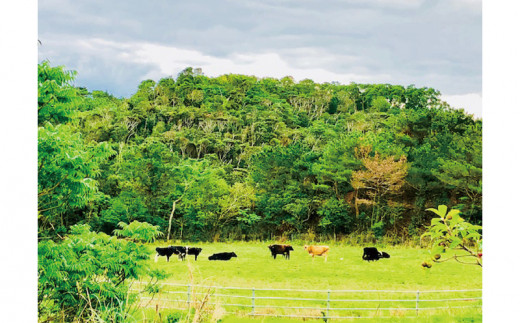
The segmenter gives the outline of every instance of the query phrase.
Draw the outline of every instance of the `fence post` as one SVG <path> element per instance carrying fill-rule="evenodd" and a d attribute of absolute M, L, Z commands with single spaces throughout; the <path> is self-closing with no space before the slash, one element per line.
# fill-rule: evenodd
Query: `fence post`
<path fill-rule="evenodd" d="M 327 309 L 326 313 L 327 319 L 330 315 L 329 316 L 330 304 L 330 288 L 327 293 Z"/>
<path fill-rule="evenodd" d="M 188 283 L 187 299 L 188 310 L 190 309 L 191 297 L 191 285 L 189 284 Z"/>
<path fill-rule="evenodd" d="M 253 286 L 252 291 L 252 310 L 251 314 L 253 314 L 254 316 L 255 310 L 255 289 Z"/>
<path fill-rule="evenodd" d="M 419 309 L 419 297 L 420 293 L 421 292 L 417 291 L 416 296 L 416 315 L 418 315 Z"/>

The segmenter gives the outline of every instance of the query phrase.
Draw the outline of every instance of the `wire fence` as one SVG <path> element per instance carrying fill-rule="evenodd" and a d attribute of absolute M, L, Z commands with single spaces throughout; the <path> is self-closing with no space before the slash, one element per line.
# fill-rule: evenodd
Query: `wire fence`
<path fill-rule="evenodd" d="M 222 308 L 229 312 L 242 315 L 330 319 L 363 318 L 376 317 L 381 318 L 388 317 L 418 315 L 422 312 L 428 311 L 453 310 L 482 307 L 482 289 L 450 290 L 425 290 L 421 291 L 399 290 L 317 290 L 295 289 L 252 288 L 163 283 L 159 293 L 154 296 L 141 292 L 139 306 L 166 309 L 186 310 L 203 307 Z"/>

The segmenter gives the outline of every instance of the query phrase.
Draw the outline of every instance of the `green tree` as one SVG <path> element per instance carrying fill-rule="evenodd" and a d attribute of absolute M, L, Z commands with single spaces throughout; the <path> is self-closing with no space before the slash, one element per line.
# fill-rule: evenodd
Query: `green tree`
<path fill-rule="evenodd" d="M 275 227 L 277 231 L 301 231 L 312 223 L 316 224 L 316 209 L 319 204 L 319 198 L 315 196 L 318 192 L 314 189 L 315 175 L 312 171 L 312 166 L 319 156 L 308 147 L 298 143 L 284 147 L 280 146 L 266 147 L 256 156 L 251 172 L 251 176 L 256 185 L 256 214 L 262 217 L 262 224 L 271 227 Z"/>
<path fill-rule="evenodd" d="M 317 175 L 319 185 L 325 185 L 317 188 L 327 189 L 330 187 L 338 200 L 343 199 L 347 193 L 353 190 L 350 184 L 353 172 L 360 169 L 363 164 L 355 157 L 354 150 L 361 142 L 362 133 L 358 132 L 351 132 L 346 135 L 342 136 L 338 139 L 329 141 L 323 149 L 322 155 L 317 163 L 313 165 L 313 170 Z"/>
<path fill-rule="evenodd" d="M 54 124 L 64 123 L 73 119 L 79 105 L 82 101 L 77 89 L 72 86 L 76 73 L 75 71 L 66 71 L 63 66 L 51 67 L 49 61 L 43 61 L 38 67 L 38 125 L 41 126 L 46 122 L 50 122 Z"/>
<path fill-rule="evenodd" d="M 167 239 L 169 242 L 172 224 L 174 220 L 180 229 L 180 238 L 183 238 L 184 227 L 187 225 L 187 218 L 182 216 L 174 218 L 175 213 L 178 203 L 181 203 L 186 200 L 194 201 L 194 195 L 202 195 L 201 189 L 215 177 L 215 174 L 206 162 L 201 162 L 189 160 L 184 160 L 178 164 L 172 167 L 171 171 L 169 195 L 168 199 L 172 201 L 172 206 L 169 218 Z M 204 205 L 200 205 L 200 207 L 204 207 Z"/>
<path fill-rule="evenodd" d="M 78 112 L 83 101 L 78 92 L 71 84 L 75 73 L 64 71 L 63 67 L 50 67 L 49 62 L 44 62 L 38 66 L 38 88 L 39 92 L 38 107 L 39 126 L 38 131 L 38 203 L 39 235 L 44 236 L 50 234 L 50 229 L 62 228 L 58 231 L 65 231 L 66 227 L 83 219 L 74 218 L 74 212 L 101 198 L 102 194 L 98 191 L 96 178 L 100 173 L 100 165 L 115 153 L 107 143 L 85 142 L 83 137 L 78 130 L 77 120 Z"/>
<path fill-rule="evenodd" d="M 450 144 L 448 154 L 444 157 L 438 157 L 439 167 L 433 173 L 440 181 L 456 191 L 459 197 L 461 209 L 464 215 L 468 217 L 473 223 L 481 223 L 482 217 L 482 139 L 480 127 L 477 125 L 472 127 L 467 128 L 463 135 L 455 134 Z"/>
<path fill-rule="evenodd" d="M 112 149 L 105 143 L 99 144 L 85 144 L 80 133 L 76 132 L 74 127 L 65 124 L 54 126 L 48 123 L 44 127 L 40 127 L 38 133 L 38 210 L 40 221 L 40 230 L 45 230 L 49 227 L 56 227 L 56 225 L 66 226 L 72 224 L 69 217 L 71 211 L 85 206 L 89 203 L 99 199 L 101 195 L 98 190 L 96 178 L 100 173 L 100 164 L 108 159 L 113 153 Z"/>

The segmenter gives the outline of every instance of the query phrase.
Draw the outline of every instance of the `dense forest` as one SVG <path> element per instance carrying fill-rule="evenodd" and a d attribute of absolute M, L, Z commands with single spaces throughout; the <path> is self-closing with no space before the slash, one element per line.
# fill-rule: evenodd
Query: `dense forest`
<path fill-rule="evenodd" d="M 45 61 L 38 65 L 38 218 L 40 239 L 62 237 L 74 224 L 87 224 L 95 231 L 112 234 L 120 222 L 129 223 L 136 220 L 159 226 L 165 237 L 196 241 L 227 239 L 266 239 L 273 236 L 307 234 L 328 237 L 355 234 L 369 234 L 377 238 L 386 235 L 402 238 L 420 236 L 433 214 L 424 210 L 442 204 L 458 209 L 467 221 L 480 225 L 482 220 L 482 122 L 440 100 L 440 93 L 433 88 L 417 88 L 413 85 L 316 83 L 308 79 L 296 83 L 290 76 L 279 79 L 230 74 L 217 77 L 206 77 L 199 68 L 187 68 L 175 77 L 143 81 L 130 98 L 118 98 L 104 92 L 74 86 L 75 73 Z"/>

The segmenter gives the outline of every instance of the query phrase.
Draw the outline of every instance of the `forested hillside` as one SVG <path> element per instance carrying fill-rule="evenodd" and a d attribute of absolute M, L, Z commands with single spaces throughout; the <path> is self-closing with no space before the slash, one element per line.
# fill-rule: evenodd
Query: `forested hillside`
<path fill-rule="evenodd" d="M 167 237 L 171 223 L 170 237 L 192 240 L 243 239 L 263 239 L 275 235 L 289 234 L 344 235 L 354 233 L 370 233 L 377 237 L 387 234 L 403 237 L 420 235 L 432 216 L 424 209 L 442 204 L 460 209 L 462 216 L 470 222 L 480 225 L 482 217 L 482 122 L 440 101 L 440 93 L 434 89 L 385 84 L 358 84 L 316 83 L 311 80 L 296 82 L 290 77 L 278 79 L 229 74 L 217 77 L 207 77 L 198 69 L 187 68 L 175 78 L 143 81 L 131 98 L 117 98 L 101 91 L 74 87 L 74 73 L 43 61 L 38 67 L 38 207 L 40 239 L 64 235 L 73 224 L 89 224 L 94 231 L 113 232 L 119 222 L 143 221 L 159 226 Z"/>

